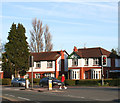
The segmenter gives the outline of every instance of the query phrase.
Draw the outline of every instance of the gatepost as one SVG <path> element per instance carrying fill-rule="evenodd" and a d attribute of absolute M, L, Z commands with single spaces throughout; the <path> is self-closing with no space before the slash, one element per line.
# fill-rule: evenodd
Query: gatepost
<path fill-rule="evenodd" d="M 48 80 L 48 90 L 52 90 L 52 80 Z"/>
<path fill-rule="evenodd" d="M 29 87 L 28 79 L 26 79 L 25 88 L 26 89 L 30 88 Z"/>

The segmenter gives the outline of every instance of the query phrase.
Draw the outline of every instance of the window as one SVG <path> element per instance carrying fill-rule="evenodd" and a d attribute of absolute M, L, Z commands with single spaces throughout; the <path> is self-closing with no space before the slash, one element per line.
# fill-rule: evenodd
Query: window
<path fill-rule="evenodd" d="M 94 58 L 93 61 L 93 65 L 99 65 L 99 59 L 98 58 Z"/>
<path fill-rule="evenodd" d="M 52 73 L 44 73 L 44 76 L 48 77 L 52 77 L 51 76 Z"/>
<path fill-rule="evenodd" d="M 40 78 L 40 74 L 38 72 L 36 75 L 35 73 L 35 78 Z"/>
<path fill-rule="evenodd" d="M 88 58 L 86 58 L 85 61 L 85 65 L 88 65 Z"/>
<path fill-rule="evenodd" d="M 47 61 L 47 66 L 48 68 L 52 68 L 52 61 Z"/>
<path fill-rule="evenodd" d="M 77 66 L 78 64 L 78 59 L 72 59 L 72 64 L 73 66 Z"/>
<path fill-rule="evenodd" d="M 101 69 L 98 70 L 97 68 L 96 70 L 92 70 L 91 73 L 91 79 L 101 79 Z"/>
<path fill-rule="evenodd" d="M 41 67 L 41 62 L 36 62 L 36 67 L 40 67 L 39 68 Z"/>

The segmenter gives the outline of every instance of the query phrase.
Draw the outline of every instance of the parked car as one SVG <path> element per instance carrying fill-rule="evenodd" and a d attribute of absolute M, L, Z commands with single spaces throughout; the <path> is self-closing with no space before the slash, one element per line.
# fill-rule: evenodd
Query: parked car
<path fill-rule="evenodd" d="M 42 78 L 39 83 L 40 88 L 41 87 L 46 86 L 48 86 L 48 80 L 52 80 L 52 86 L 58 85 L 58 86 L 62 85 L 61 81 L 57 79 L 54 77 L 44 77 L 46 78 Z"/>
<path fill-rule="evenodd" d="M 13 78 L 15 79 L 11 80 L 11 86 L 17 86 L 22 87 L 20 86 L 25 86 L 26 82 L 26 79 L 22 78 Z M 28 85 L 30 85 L 30 82 L 28 82 Z"/>

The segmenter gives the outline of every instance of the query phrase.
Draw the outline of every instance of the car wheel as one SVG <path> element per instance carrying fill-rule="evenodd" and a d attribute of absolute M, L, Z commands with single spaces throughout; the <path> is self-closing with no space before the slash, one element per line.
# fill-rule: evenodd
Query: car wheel
<path fill-rule="evenodd" d="M 43 84 L 40 84 L 40 87 L 43 87 Z"/>
<path fill-rule="evenodd" d="M 13 83 L 12 82 L 11 86 L 14 87 Z"/>
<path fill-rule="evenodd" d="M 21 87 L 21 84 L 19 82 L 19 87 Z"/>

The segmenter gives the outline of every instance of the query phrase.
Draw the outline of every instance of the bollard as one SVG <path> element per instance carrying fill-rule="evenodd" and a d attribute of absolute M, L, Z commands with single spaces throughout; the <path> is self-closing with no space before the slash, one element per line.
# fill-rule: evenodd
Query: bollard
<path fill-rule="evenodd" d="M 48 80 L 48 90 L 52 90 L 52 80 Z"/>
<path fill-rule="evenodd" d="M 29 83 L 27 78 L 25 85 L 25 89 L 28 89 L 29 87 Z"/>

